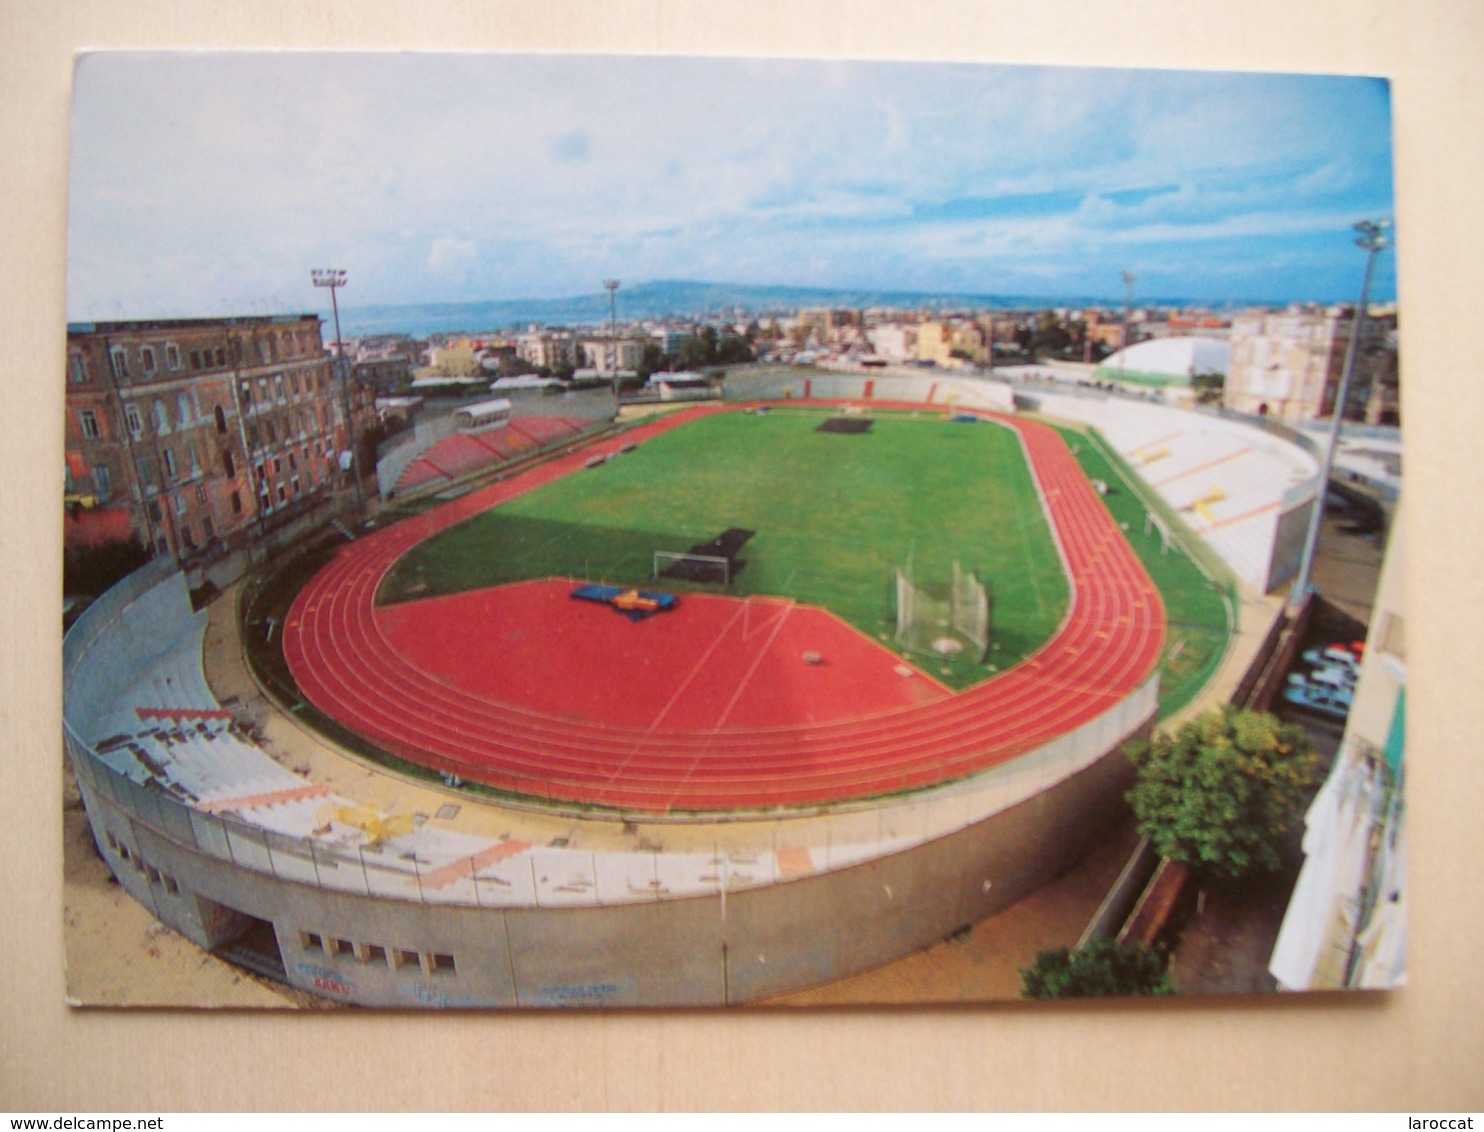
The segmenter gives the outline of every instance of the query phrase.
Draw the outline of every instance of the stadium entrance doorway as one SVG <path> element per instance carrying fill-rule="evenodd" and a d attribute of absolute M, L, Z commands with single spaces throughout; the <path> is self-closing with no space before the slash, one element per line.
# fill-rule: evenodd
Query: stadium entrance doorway
<path fill-rule="evenodd" d="M 215 949 L 217 955 L 231 963 L 279 983 L 290 984 L 274 925 L 268 921 L 234 910 L 234 914 L 248 921 L 246 929 L 234 940 Z"/>

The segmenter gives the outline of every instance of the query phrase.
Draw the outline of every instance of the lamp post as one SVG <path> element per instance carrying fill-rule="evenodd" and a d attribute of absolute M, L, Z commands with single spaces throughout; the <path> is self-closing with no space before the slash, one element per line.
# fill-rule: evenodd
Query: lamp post
<path fill-rule="evenodd" d="M 615 400 L 616 405 L 619 395 L 618 360 L 618 351 L 616 331 L 616 292 L 620 285 L 620 280 L 612 278 L 603 279 L 602 285 L 608 292 L 610 296 L 610 342 L 609 346 L 612 377 Z"/>
<path fill-rule="evenodd" d="M 1121 342 L 1119 354 L 1119 374 L 1118 378 L 1119 392 L 1124 392 L 1124 369 L 1126 362 L 1126 353 L 1129 343 L 1129 332 L 1131 317 L 1131 298 L 1133 285 L 1137 278 L 1135 272 L 1124 270 L 1119 274 L 1125 286 L 1124 318 L 1122 327 Z"/>
<path fill-rule="evenodd" d="M 1375 263 L 1379 254 L 1391 246 L 1390 219 L 1358 222 L 1354 227 L 1359 234 L 1354 242 L 1368 253 L 1359 301 L 1355 310 L 1340 381 L 1333 410 L 1329 440 L 1320 475 L 1318 494 L 1312 509 L 1298 577 L 1290 593 L 1290 608 L 1297 609 L 1311 587 L 1311 577 L 1323 515 L 1328 485 L 1339 440 L 1366 312 Z"/>
<path fill-rule="evenodd" d="M 345 362 L 338 312 L 337 289 L 345 285 L 347 273 L 345 269 L 312 269 L 311 274 L 313 286 L 330 289 L 335 330 L 337 368 L 339 368 L 343 411 L 346 419 L 347 435 L 351 453 L 353 475 L 358 514 L 363 514 L 365 509 L 364 491 L 349 388 L 349 374 Z"/>

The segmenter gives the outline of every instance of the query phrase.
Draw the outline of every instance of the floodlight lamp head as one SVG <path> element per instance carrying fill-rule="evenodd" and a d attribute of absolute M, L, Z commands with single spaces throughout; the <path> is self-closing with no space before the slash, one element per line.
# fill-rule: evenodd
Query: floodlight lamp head
<path fill-rule="evenodd" d="M 1357 245 L 1370 251 L 1381 251 L 1391 246 L 1392 240 L 1388 233 L 1392 226 L 1392 221 L 1389 217 L 1373 221 L 1361 221 L 1354 225 L 1354 230 L 1361 234 L 1356 239 Z"/>
<path fill-rule="evenodd" d="M 312 269 L 311 274 L 313 285 L 320 287 L 328 287 L 332 288 L 345 285 L 347 273 L 345 269 Z"/>
<path fill-rule="evenodd" d="M 608 278 L 603 280 L 603 287 L 610 291 L 616 291 L 620 285 L 620 281 L 617 279 Z"/>

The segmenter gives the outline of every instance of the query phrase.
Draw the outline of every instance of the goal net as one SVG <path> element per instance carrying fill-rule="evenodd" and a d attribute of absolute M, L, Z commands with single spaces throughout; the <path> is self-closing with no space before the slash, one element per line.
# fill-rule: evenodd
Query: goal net
<path fill-rule="evenodd" d="M 731 578 L 731 560 L 724 556 L 714 556 L 683 552 L 654 551 L 651 578 L 655 579 L 664 578 L 729 587 Z"/>
<path fill-rule="evenodd" d="M 955 560 L 950 579 L 946 585 L 919 584 L 899 567 L 895 572 L 894 600 L 896 617 L 895 641 L 906 651 L 946 656 L 972 649 L 981 662 L 988 653 L 990 643 L 991 603 L 987 588 L 972 571 L 965 571 Z"/>

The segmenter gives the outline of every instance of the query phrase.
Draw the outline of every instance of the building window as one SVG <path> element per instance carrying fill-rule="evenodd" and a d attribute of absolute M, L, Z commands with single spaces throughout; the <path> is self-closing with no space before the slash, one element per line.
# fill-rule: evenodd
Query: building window
<path fill-rule="evenodd" d="M 284 387 L 283 376 L 280 374 L 274 376 L 274 382 L 276 398 L 280 404 L 284 404 L 286 400 Z"/>
<path fill-rule="evenodd" d="M 230 449 L 224 449 L 222 455 L 224 473 L 226 477 L 231 478 L 235 476 L 235 462 Z"/>
<path fill-rule="evenodd" d="M 83 383 L 89 380 L 85 356 L 80 353 L 69 353 L 69 366 L 68 371 L 70 380 L 75 383 Z"/>
<path fill-rule="evenodd" d="M 429 958 L 428 973 L 434 975 L 456 975 L 456 967 L 454 956 L 446 953 L 432 953 Z"/>
<path fill-rule="evenodd" d="M 140 481 L 146 491 L 154 491 L 154 477 L 153 464 L 147 454 L 136 455 L 136 466 Z M 152 503 L 151 508 L 155 521 L 159 521 L 158 506 Z"/>
<path fill-rule="evenodd" d="M 218 435 L 224 435 L 227 430 L 226 416 L 222 407 L 218 404 L 214 409 L 214 416 Z"/>
<path fill-rule="evenodd" d="M 178 516 L 185 515 L 187 508 L 187 504 L 186 497 L 181 493 L 176 493 L 173 498 L 173 506 L 175 514 Z"/>
<path fill-rule="evenodd" d="M 172 480 L 177 478 L 178 474 L 175 457 L 173 451 L 168 448 L 164 448 L 161 453 L 162 461 L 166 476 Z"/>
<path fill-rule="evenodd" d="M 122 347 L 112 347 L 110 351 L 110 363 L 113 375 L 117 379 L 123 379 L 129 376 L 126 353 Z"/>
<path fill-rule="evenodd" d="M 180 366 L 180 355 L 177 346 L 173 343 L 167 343 L 165 347 L 167 367 L 172 371 L 179 370 Z"/>
<path fill-rule="evenodd" d="M 325 951 L 324 941 L 319 934 L 311 932 L 299 932 L 300 937 L 301 951 Z"/>
<path fill-rule="evenodd" d="M 215 351 L 215 363 L 217 367 L 225 367 L 226 363 L 226 353 L 224 348 L 218 347 Z"/>
<path fill-rule="evenodd" d="M 241 515 L 243 511 L 242 503 L 240 493 L 234 490 L 231 494 L 230 500 L 231 510 L 234 515 Z"/>
<path fill-rule="evenodd" d="M 79 411 L 79 424 L 82 437 L 86 439 L 97 439 L 101 436 L 98 420 L 95 412 L 89 408 Z"/>
<path fill-rule="evenodd" d="M 156 369 L 154 350 L 150 347 L 146 346 L 140 348 L 140 354 L 143 373 L 145 376 L 152 375 Z"/>
<path fill-rule="evenodd" d="M 136 406 L 132 403 L 127 403 L 125 407 L 125 413 L 126 425 L 131 436 L 137 439 L 143 434 L 142 421 Z"/>
<path fill-rule="evenodd" d="M 156 399 L 152 402 L 152 415 L 156 433 L 169 432 L 169 421 L 167 411 L 163 401 Z"/>
<path fill-rule="evenodd" d="M 277 442 L 277 436 L 275 424 L 272 420 L 267 420 L 265 427 L 268 444 L 272 445 Z"/>
<path fill-rule="evenodd" d="M 201 472 L 201 465 L 199 449 L 194 441 L 190 441 L 187 445 L 188 458 L 191 476 L 198 476 Z"/>
<path fill-rule="evenodd" d="M 164 556 L 169 554 L 170 550 L 167 538 L 162 534 L 156 539 L 156 551 L 157 555 Z"/>
<path fill-rule="evenodd" d="M 188 523 L 181 526 L 181 538 L 184 545 L 187 550 L 196 550 L 196 545 L 193 530 Z"/>
<path fill-rule="evenodd" d="M 208 492 L 205 484 L 199 484 L 196 488 L 196 497 L 198 504 L 205 505 L 208 501 Z"/>
<path fill-rule="evenodd" d="M 189 356 L 190 366 L 192 370 L 198 370 L 202 368 L 201 361 L 201 355 L 199 351 L 191 350 Z"/>
<path fill-rule="evenodd" d="M 420 960 L 418 952 L 401 949 L 392 949 L 390 965 L 394 970 L 409 966 L 420 966 Z"/>
<path fill-rule="evenodd" d="M 194 420 L 194 414 L 189 396 L 184 391 L 177 396 L 177 416 L 182 427 L 189 426 Z"/>
<path fill-rule="evenodd" d="M 244 381 L 240 383 L 239 390 L 244 410 L 250 410 L 253 402 L 251 388 L 249 382 Z"/>
<path fill-rule="evenodd" d="M 91 468 L 91 474 L 95 494 L 102 498 L 107 498 L 111 492 L 111 478 L 108 468 L 102 465 Z"/>
<path fill-rule="evenodd" d="M 164 889 L 168 894 L 175 895 L 179 893 L 179 887 L 177 881 L 171 876 L 162 874 L 162 885 Z"/>
<path fill-rule="evenodd" d="M 277 486 L 277 496 L 280 503 L 286 502 L 287 498 L 287 494 L 285 486 L 280 482 Z"/>
<path fill-rule="evenodd" d="M 152 522 L 158 523 L 162 521 L 163 517 L 163 513 L 157 500 L 151 499 L 148 504 L 147 510 Z"/>

